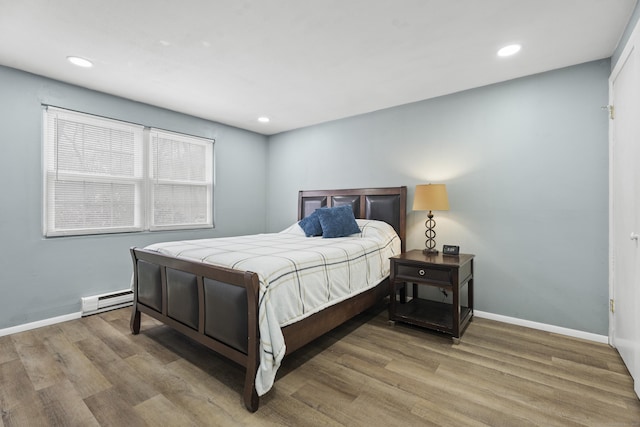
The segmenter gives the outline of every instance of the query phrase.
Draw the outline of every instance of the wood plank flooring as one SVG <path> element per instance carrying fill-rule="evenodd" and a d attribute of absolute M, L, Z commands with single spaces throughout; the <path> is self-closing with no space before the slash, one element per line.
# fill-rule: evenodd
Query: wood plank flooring
<path fill-rule="evenodd" d="M 640 426 L 640 403 L 633 391 L 633 383 L 616 351 L 609 346 L 483 319 L 474 319 L 458 346 L 445 336 L 398 324 L 389 327 L 385 306 L 380 305 L 284 359 L 274 388 L 262 398 L 259 411 L 253 414 L 246 411 L 240 398 L 244 374 L 239 367 L 144 315 L 141 335 L 133 336 L 128 329 L 130 309 L 122 309 L 0 338 L 0 426 L 258 426 L 271 425 L 302 426 Z"/>

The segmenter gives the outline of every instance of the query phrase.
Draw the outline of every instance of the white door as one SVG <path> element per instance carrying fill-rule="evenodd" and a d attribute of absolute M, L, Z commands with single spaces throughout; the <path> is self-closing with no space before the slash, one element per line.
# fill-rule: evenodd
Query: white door
<path fill-rule="evenodd" d="M 614 311 L 611 315 L 610 322 L 611 343 L 619 352 L 634 380 L 635 393 L 640 397 L 640 246 L 639 242 L 640 228 L 640 60 L 640 44 L 635 48 L 639 31 L 635 31 L 610 77 L 610 94 L 613 118 L 610 122 L 610 213 L 611 297 L 614 301 Z"/>

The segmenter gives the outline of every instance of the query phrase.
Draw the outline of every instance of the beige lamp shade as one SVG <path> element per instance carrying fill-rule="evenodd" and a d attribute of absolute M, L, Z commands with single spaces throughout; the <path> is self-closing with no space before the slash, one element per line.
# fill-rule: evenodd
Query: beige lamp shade
<path fill-rule="evenodd" d="M 414 199 L 413 210 L 449 210 L 449 203 L 445 184 L 426 184 L 424 185 L 416 185 Z"/>

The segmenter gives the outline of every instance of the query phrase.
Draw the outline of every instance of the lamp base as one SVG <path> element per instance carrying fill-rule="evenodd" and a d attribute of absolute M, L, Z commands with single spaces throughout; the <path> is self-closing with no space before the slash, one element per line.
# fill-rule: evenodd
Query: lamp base
<path fill-rule="evenodd" d="M 428 216 L 428 218 L 425 223 L 426 230 L 425 232 L 425 236 L 427 239 L 425 242 L 426 249 L 423 249 L 423 254 L 429 256 L 438 255 L 438 250 L 434 248 L 436 247 L 435 236 L 436 236 L 435 229 L 436 222 L 433 218 L 433 214 L 430 209 Z"/>

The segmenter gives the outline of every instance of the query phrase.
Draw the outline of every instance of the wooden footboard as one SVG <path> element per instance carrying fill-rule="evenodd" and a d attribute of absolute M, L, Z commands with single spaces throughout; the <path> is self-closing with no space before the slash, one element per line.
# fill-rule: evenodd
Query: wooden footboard
<path fill-rule="evenodd" d="M 134 302 L 130 326 L 133 334 L 138 334 L 140 330 L 140 315 L 144 313 L 168 325 L 194 340 L 245 367 L 246 371 L 243 395 L 244 404 L 252 413 L 258 409 L 259 401 L 255 388 L 255 381 L 259 360 L 258 303 L 259 283 L 257 274 L 183 260 L 132 247 L 131 251 L 134 267 Z"/>

